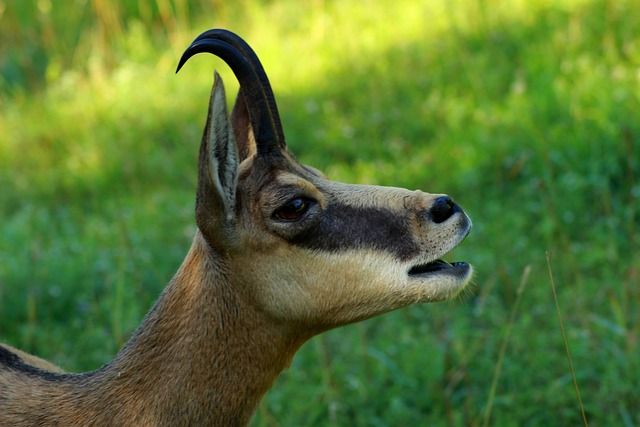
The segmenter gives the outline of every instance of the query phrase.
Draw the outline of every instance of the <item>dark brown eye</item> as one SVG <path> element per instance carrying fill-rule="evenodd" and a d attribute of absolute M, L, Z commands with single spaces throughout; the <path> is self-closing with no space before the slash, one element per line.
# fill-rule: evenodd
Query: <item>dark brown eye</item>
<path fill-rule="evenodd" d="M 278 209 L 274 214 L 274 217 L 280 220 L 287 221 L 293 221 L 298 219 L 307 212 L 313 202 L 306 198 L 300 197 L 291 200 Z"/>

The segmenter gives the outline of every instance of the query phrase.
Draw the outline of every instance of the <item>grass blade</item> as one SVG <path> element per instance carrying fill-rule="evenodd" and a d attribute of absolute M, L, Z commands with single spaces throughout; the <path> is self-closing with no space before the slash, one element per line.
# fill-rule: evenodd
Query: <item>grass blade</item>
<path fill-rule="evenodd" d="M 483 418 L 483 427 L 485 427 L 489 425 L 498 379 L 499 379 L 510 335 L 514 325 L 515 319 L 522 297 L 524 290 L 526 286 L 531 269 L 530 264 L 524 268 L 519 287 L 518 287 L 516 299 L 511 311 L 507 326 L 507 328 L 499 353 L 493 377 L 489 395 Z"/>
<path fill-rule="evenodd" d="M 547 252 L 546 257 L 551 284 L 561 331 L 564 343 L 569 366 L 573 381 L 575 390 L 581 411 L 584 425 L 588 427 L 588 424 L 578 385 L 570 354 L 568 343 L 565 332 L 562 318 L 552 271 L 550 261 L 551 256 L 549 252 Z"/>

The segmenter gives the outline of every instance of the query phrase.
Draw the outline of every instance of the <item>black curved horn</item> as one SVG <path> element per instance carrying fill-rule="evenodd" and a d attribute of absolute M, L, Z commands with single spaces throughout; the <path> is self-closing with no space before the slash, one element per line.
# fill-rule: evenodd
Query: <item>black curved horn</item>
<path fill-rule="evenodd" d="M 244 40 L 232 32 L 221 29 L 211 29 L 199 35 L 185 51 L 180 59 L 176 72 L 177 73 L 190 57 L 198 53 L 204 52 L 211 53 L 221 58 L 229 65 L 239 82 L 244 94 L 256 142 L 256 148 L 259 156 L 270 155 L 276 155 L 286 147 L 284 135 L 273 92 L 263 67 L 254 51 Z"/>

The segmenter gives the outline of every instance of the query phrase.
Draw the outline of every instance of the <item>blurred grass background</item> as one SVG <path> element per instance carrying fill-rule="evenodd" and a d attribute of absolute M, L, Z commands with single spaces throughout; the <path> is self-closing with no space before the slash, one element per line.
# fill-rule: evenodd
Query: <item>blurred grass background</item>
<path fill-rule="evenodd" d="M 523 425 L 580 425 L 582 420 L 557 319 L 545 254 L 549 252 L 577 380 L 590 426 L 640 425 L 640 310 L 638 229 L 640 222 L 640 10 L 633 0 L 475 0 L 315 1 L 93 0 L 0 0 L 0 339 L 51 360 L 72 371 L 95 369 L 110 359 L 131 333 L 184 258 L 195 229 L 193 214 L 196 158 L 214 67 L 221 71 L 231 94 L 237 86 L 226 65 L 211 56 L 192 59 L 177 77 L 173 74 L 180 54 L 199 32 L 223 26 L 242 35 L 258 52 L 273 83 L 290 146 L 302 161 L 323 170 L 334 180 L 399 186 L 449 194 L 464 207 L 476 224 L 472 233 L 451 258 L 469 260 L 477 269 L 474 293 L 452 303 L 414 306 L 317 337 L 305 345 L 260 406 L 254 426 Z M 508 322 L 526 266 L 532 269 L 514 322 Z M 502 364 L 498 364 L 499 349 L 509 327 L 511 332 Z M 494 372 L 501 368 L 493 401 L 489 398 Z"/>

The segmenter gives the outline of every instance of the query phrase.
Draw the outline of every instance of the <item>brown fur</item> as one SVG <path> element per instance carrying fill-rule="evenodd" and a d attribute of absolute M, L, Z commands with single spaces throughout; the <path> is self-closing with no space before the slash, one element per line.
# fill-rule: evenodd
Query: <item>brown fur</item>
<path fill-rule="evenodd" d="M 0 425 L 172 425 L 247 425 L 261 397 L 290 362 L 297 349 L 313 335 L 334 327 L 361 320 L 416 302 L 442 301 L 454 295 L 466 286 L 471 274 L 470 267 L 452 266 L 444 271 L 411 274 L 412 268 L 433 261 L 455 247 L 468 233 L 471 222 L 461 210 L 453 210 L 442 221 L 433 220 L 433 208 L 441 196 L 402 189 L 342 184 L 330 181 L 313 169 L 301 165 L 286 148 L 277 156 L 257 156 L 243 98 L 241 93 L 228 126 L 223 84 L 216 78 L 200 154 L 196 215 L 199 230 L 182 266 L 128 343 L 107 366 L 86 374 L 63 374 L 56 366 L 8 346 L 0 347 Z M 274 213 L 292 200 L 300 198 L 313 202 L 300 220 L 282 222 Z"/>

